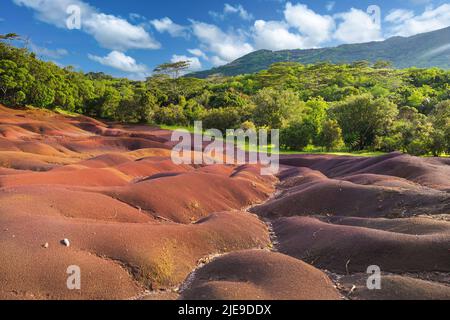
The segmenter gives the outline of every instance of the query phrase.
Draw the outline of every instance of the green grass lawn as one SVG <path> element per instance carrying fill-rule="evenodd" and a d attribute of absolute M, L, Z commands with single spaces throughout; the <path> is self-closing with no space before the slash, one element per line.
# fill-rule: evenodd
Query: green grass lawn
<path fill-rule="evenodd" d="M 335 152 L 329 152 L 316 150 L 308 151 L 292 151 L 280 150 L 280 154 L 286 155 L 293 154 L 321 154 L 326 155 L 345 156 L 366 157 L 374 157 L 379 156 L 387 154 L 383 152 L 372 152 L 368 151 L 350 152 L 341 151 Z"/>
<path fill-rule="evenodd" d="M 285 150 L 281 149 L 278 154 L 282 155 L 307 154 L 317 154 L 343 156 L 373 157 L 380 156 L 387 153 L 381 152 L 360 151 L 358 152 L 349 152 L 345 150 L 340 150 L 329 152 L 327 152 L 316 146 L 310 145 L 302 151 L 290 150 Z M 167 130 L 186 130 L 191 133 L 194 133 L 194 126 L 189 127 L 177 126 L 160 125 L 159 128 Z M 259 150 L 258 146 L 251 146 L 247 143 L 244 149 L 249 152 L 258 152 Z M 271 149 L 269 146 L 268 150 L 271 151 Z"/>
<path fill-rule="evenodd" d="M 54 108 L 54 113 L 55 112 L 62 115 L 69 117 L 76 117 L 80 116 L 80 114 L 73 112 L 67 111 L 60 108 L 56 108 L 55 110 Z"/>
<path fill-rule="evenodd" d="M 339 150 L 328 152 L 319 147 L 311 145 L 301 151 L 280 149 L 279 154 L 282 155 L 308 154 L 328 155 L 345 156 L 374 157 L 384 155 L 387 153 L 381 152 L 362 151 L 354 152 L 350 152 L 343 150 Z M 247 144 L 245 150 L 250 151 L 257 152 L 258 148 L 255 146 L 250 146 Z M 268 149 L 270 150 L 270 146 Z"/>
<path fill-rule="evenodd" d="M 42 112 L 46 112 L 50 114 L 50 113 L 54 112 L 54 113 L 69 117 L 77 117 L 81 116 L 81 114 L 64 110 L 58 107 L 52 110 L 43 108 L 38 108 L 33 106 L 27 105 L 24 108 L 28 110 L 39 110 Z"/>
<path fill-rule="evenodd" d="M 177 130 L 186 130 L 191 133 L 194 133 L 194 128 L 193 126 L 187 127 L 180 126 L 174 125 L 173 126 L 169 125 L 159 125 L 157 126 L 164 130 L 176 131 Z"/>

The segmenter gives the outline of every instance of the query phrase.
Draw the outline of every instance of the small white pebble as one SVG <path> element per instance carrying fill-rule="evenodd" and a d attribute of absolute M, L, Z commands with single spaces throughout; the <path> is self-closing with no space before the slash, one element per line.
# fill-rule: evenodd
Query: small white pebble
<path fill-rule="evenodd" d="M 60 242 L 67 247 L 70 247 L 70 241 L 68 239 L 64 239 Z"/>
<path fill-rule="evenodd" d="M 355 285 L 353 285 L 349 293 L 349 295 L 353 294 L 355 292 L 357 288 Z"/>
<path fill-rule="evenodd" d="M 43 248 L 47 249 L 49 247 L 49 243 L 48 242 L 44 244 L 43 247 Z"/>

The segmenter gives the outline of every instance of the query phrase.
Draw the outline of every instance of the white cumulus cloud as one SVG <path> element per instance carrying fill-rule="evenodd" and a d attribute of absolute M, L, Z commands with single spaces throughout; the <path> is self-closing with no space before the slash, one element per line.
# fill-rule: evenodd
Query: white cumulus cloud
<path fill-rule="evenodd" d="M 444 4 L 436 8 L 428 7 L 421 15 L 415 15 L 411 12 L 407 13 L 398 9 L 393 11 L 387 16 L 385 20 L 393 24 L 389 29 L 389 35 L 404 36 L 410 36 L 421 33 L 433 31 L 450 26 L 450 4 Z"/>
<path fill-rule="evenodd" d="M 173 55 L 171 61 L 173 63 L 183 61 L 187 61 L 190 63 L 189 68 L 187 71 L 197 71 L 202 69 L 202 65 L 198 57 L 189 57 L 185 55 Z"/>
<path fill-rule="evenodd" d="M 289 1 L 286 5 L 284 13 L 285 19 L 289 26 L 296 28 L 299 33 L 304 37 L 305 47 L 314 47 L 330 40 L 335 27 L 334 19 L 330 16 L 326 15 L 321 15 L 316 13 L 305 5 L 301 4 L 292 5 Z"/>
<path fill-rule="evenodd" d="M 175 23 L 170 19 L 170 18 L 167 17 L 160 19 L 155 19 L 150 22 L 157 31 L 161 33 L 167 32 L 168 33 L 173 37 L 183 37 L 187 38 L 188 36 L 188 28 Z"/>
<path fill-rule="evenodd" d="M 301 35 L 292 33 L 289 31 L 289 27 L 286 23 L 278 21 L 269 21 L 257 20 L 254 25 L 253 38 L 257 49 L 279 50 L 290 49 L 296 49 L 304 47 L 304 40 Z"/>
<path fill-rule="evenodd" d="M 229 61 L 224 60 L 217 56 L 213 56 L 212 58 L 211 56 L 211 61 L 214 66 L 216 67 L 224 65 L 228 63 Z"/>
<path fill-rule="evenodd" d="M 88 57 L 92 60 L 97 62 L 103 65 L 111 67 L 125 72 L 134 73 L 144 73 L 147 71 L 147 67 L 142 64 L 138 64 L 134 58 L 130 57 L 121 52 L 117 51 L 111 51 L 107 56 L 103 57 L 98 56 L 89 54 Z"/>
<path fill-rule="evenodd" d="M 334 38 L 339 41 L 345 43 L 361 43 L 373 41 L 379 41 L 383 40 L 381 25 L 377 23 L 368 13 L 358 9 L 352 8 L 350 11 L 338 14 L 336 17 L 341 20 L 334 35 Z"/>
<path fill-rule="evenodd" d="M 400 23 L 410 19 L 414 17 L 414 13 L 412 10 L 398 9 L 394 9 L 389 12 L 385 19 L 386 22 L 395 23 Z"/>
<path fill-rule="evenodd" d="M 285 5 L 284 14 L 284 20 L 278 21 L 270 21 L 258 20 L 254 23 L 253 30 L 253 38 L 255 43 L 255 47 L 261 49 L 279 50 L 288 49 L 304 49 L 317 47 L 321 46 L 332 39 L 335 28 L 335 22 L 332 16 L 318 14 L 303 4 L 293 4 L 289 2 Z"/>
<path fill-rule="evenodd" d="M 254 49 L 252 45 L 246 41 L 245 36 L 232 32 L 225 32 L 215 25 L 205 23 L 196 21 L 192 21 L 192 31 L 199 41 L 204 49 L 213 53 L 215 57 L 214 60 L 216 63 L 223 62 L 230 62 L 244 55 L 254 51 Z"/>
<path fill-rule="evenodd" d="M 336 2 L 334 1 L 329 1 L 326 5 L 326 9 L 327 11 L 331 11 L 335 8 Z"/>
<path fill-rule="evenodd" d="M 108 49 L 124 51 L 130 49 L 156 49 L 160 48 L 160 44 L 141 26 L 132 24 L 122 18 L 100 12 L 95 8 L 86 2 L 79 0 L 13 0 L 15 4 L 29 8 L 35 11 L 36 17 L 42 21 L 56 26 L 60 28 L 66 28 L 66 22 L 70 14 L 66 13 L 69 7 L 74 5 L 79 7 L 81 11 L 81 30 L 93 36 L 101 46 Z"/>
<path fill-rule="evenodd" d="M 196 48 L 192 49 L 188 49 L 187 51 L 191 54 L 197 57 L 199 57 L 205 60 L 209 60 L 208 56 L 200 49 Z"/>
<path fill-rule="evenodd" d="M 245 20 L 250 21 L 254 19 L 253 15 L 250 13 L 240 4 L 234 6 L 230 4 L 226 3 L 225 4 L 222 12 L 220 12 L 210 11 L 209 13 L 212 17 L 216 19 L 223 20 L 229 15 L 234 15 L 232 14 L 238 15 L 241 19 Z"/>
<path fill-rule="evenodd" d="M 241 4 L 235 6 L 229 5 L 231 4 L 226 3 L 224 7 L 224 13 L 227 14 L 238 14 L 242 19 L 247 20 L 251 20 L 253 19 L 253 15 L 248 12 Z"/>

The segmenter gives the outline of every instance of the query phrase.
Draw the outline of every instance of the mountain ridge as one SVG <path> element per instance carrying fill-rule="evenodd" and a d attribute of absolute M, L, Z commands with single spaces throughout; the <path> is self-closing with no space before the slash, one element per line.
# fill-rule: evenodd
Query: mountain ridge
<path fill-rule="evenodd" d="M 296 62 L 307 64 L 322 62 L 341 63 L 350 63 L 363 60 L 374 62 L 378 60 L 387 60 L 392 62 L 395 67 L 401 69 L 411 67 L 425 68 L 434 67 L 445 69 L 450 69 L 450 27 L 438 30 L 407 37 L 395 36 L 382 41 L 377 41 L 355 44 L 344 44 L 334 47 L 314 49 L 301 49 L 274 51 L 264 49 L 252 52 L 226 65 L 208 70 L 201 71 L 188 74 L 187 77 L 204 78 L 216 74 L 231 76 L 258 72 L 266 69 L 275 62 Z"/>

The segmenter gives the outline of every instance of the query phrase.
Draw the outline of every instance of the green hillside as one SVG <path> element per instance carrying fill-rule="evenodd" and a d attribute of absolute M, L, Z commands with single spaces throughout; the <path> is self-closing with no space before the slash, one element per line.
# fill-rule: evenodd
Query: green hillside
<path fill-rule="evenodd" d="M 292 50 L 276 51 L 262 50 L 251 53 L 227 65 L 209 70 L 195 73 L 188 75 L 193 77 L 204 78 L 216 74 L 231 76 L 252 73 L 267 69 L 272 63 L 289 61 L 307 64 L 325 61 L 335 63 L 349 63 L 357 61 L 366 60 L 372 62 L 379 60 L 386 60 L 391 61 L 396 68 L 400 68 L 417 67 L 421 68 L 438 67 L 444 69 L 450 69 L 450 27 L 443 29 L 410 37 L 394 37 L 381 42 L 374 42 L 359 44 L 342 45 L 337 47 L 330 48 L 303 50 Z"/>

